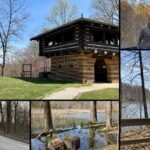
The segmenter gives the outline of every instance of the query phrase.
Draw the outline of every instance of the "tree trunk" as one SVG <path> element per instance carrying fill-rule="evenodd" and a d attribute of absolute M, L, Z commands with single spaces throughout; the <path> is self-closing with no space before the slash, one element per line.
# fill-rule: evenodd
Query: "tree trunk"
<path fill-rule="evenodd" d="M 11 103 L 12 102 L 8 101 L 6 103 L 7 110 L 6 111 L 6 120 L 7 118 L 6 123 L 6 133 L 8 134 L 10 132 L 11 122 Z"/>
<path fill-rule="evenodd" d="M 45 131 L 47 131 L 53 128 L 52 117 L 51 112 L 51 108 L 50 101 L 44 101 L 44 105 L 45 117 Z"/>
<path fill-rule="evenodd" d="M 111 128 L 112 124 L 112 116 L 111 113 L 112 115 L 111 110 L 112 112 L 111 108 L 112 110 L 111 106 L 112 108 L 111 104 L 112 106 L 111 101 L 109 101 L 107 105 L 107 111 L 106 124 L 106 128 L 109 128 L 107 129 Z"/>
<path fill-rule="evenodd" d="M 139 54 L 140 68 L 141 76 L 142 90 L 142 96 L 143 94 L 142 100 L 143 98 L 144 112 L 145 118 L 148 118 L 148 114 L 147 109 L 146 99 L 145 86 L 144 78 L 143 67 L 142 57 L 141 50 L 139 50 Z"/>
<path fill-rule="evenodd" d="M 93 101 L 92 103 L 91 101 L 91 121 L 93 122 L 97 122 L 97 101 Z"/>
<path fill-rule="evenodd" d="M 5 134 L 4 120 L 3 110 L 2 106 L 2 102 L 0 100 L 0 108 L 1 120 L 1 126 Z"/>
<path fill-rule="evenodd" d="M 4 45 L 3 50 L 3 59 L 1 69 L 2 67 L 2 75 L 1 73 L 2 77 L 5 75 L 5 69 L 6 57 L 6 47 Z"/>
<path fill-rule="evenodd" d="M 16 132 L 17 126 L 17 113 L 18 105 L 18 101 L 16 101 L 14 105 L 15 109 L 14 115 L 14 119 L 15 127 L 14 126 Z"/>

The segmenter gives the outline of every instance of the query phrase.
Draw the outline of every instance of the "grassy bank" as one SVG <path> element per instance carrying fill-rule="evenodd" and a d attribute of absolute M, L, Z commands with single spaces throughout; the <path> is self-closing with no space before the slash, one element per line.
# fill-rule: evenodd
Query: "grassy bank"
<path fill-rule="evenodd" d="M 107 99 L 114 100 L 112 99 L 117 100 L 119 99 L 119 90 L 116 88 L 107 88 L 107 89 L 95 91 L 82 93 L 77 99 L 81 100 L 82 98 L 84 100 L 91 99 L 89 100 L 94 99 L 92 100 L 97 99 L 106 100 Z"/>
<path fill-rule="evenodd" d="M 48 94 L 55 91 L 59 89 L 61 89 L 65 88 L 69 86 L 80 86 L 81 84 L 72 83 L 63 81 L 57 81 L 49 79 L 37 78 L 29 78 L 23 79 L 19 78 L 1 77 L 0 78 L 0 99 L 39 99 L 47 94 Z"/>

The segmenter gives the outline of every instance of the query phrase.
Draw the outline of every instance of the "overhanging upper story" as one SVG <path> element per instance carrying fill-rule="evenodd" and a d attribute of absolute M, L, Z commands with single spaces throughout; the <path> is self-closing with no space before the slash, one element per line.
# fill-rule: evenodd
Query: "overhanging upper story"
<path fill-rule="evenodd" d="M 39 55 L 48 57 L 65 53 L 78 52 L 88 52 L 95 51 L 93 52 L 107 51 L 118 52 L 119 50 L 119 27 L 101 22 L 88 19 L 84 18 L 79 18 L 81 19 L 78 19 L 53 29 L 46 32 L 38 35 L 30 39 L 33 40 L 37 40 L 39 43 Z"/>

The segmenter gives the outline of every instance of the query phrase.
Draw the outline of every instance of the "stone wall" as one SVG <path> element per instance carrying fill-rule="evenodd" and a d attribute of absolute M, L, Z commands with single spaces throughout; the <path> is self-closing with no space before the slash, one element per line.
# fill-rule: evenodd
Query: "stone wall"
<path fill-rule="evenodd" d="M 54 56 L 53 55 L 51 62 L 51 70 L 53 78 L 58 79 L 72 81 L 84 83 L 91 83 L 95 82 L 94 64 L 95 64 L 97 58 L 91 56 L 93 55 L 89 54 L 75 54 L 73 55 Z M 119 66 L 118 61 L 119 61 L 117 57 L 113 57 L 113 59 L 105 59 L 105 62 L 108 70 L 107 71 L 108 82 L 118 82 L 118 72 Z"/>

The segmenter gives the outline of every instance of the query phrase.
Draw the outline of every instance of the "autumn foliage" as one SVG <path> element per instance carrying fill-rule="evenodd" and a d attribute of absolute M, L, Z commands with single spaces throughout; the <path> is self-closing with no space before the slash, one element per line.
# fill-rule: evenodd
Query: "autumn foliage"
<path fill-rule="evenodd" d="M 149 15 L 150 17 L 150 6 L 148 4 L 144 3 L 138 3 L 130 2 L 130 3 L 126 0 L 122 0 L 120 5 L 121 9 L 121 15 L 120 13 L 121 21 L 121 41 L 122 45 L 132 44 L 136 44 L 138 39 L 139 34 L 141 27 L 147 23 L 147 19 Z"/>

